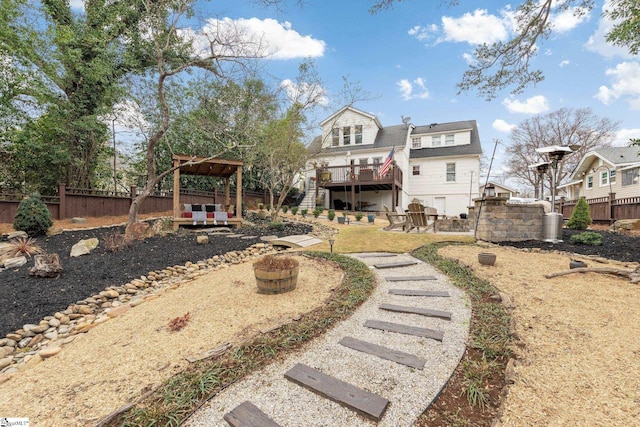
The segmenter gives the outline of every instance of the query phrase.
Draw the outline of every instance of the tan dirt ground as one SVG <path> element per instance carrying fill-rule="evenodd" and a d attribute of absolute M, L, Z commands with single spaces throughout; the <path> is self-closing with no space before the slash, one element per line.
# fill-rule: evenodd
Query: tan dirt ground
<path fill-rule="evenodd" d="M 543 275 L 568 269 L 570 259 L 584 259 L 589 266 L 603 266 L 591 260 L 565 254 L 526 252 L 512 248 L 490 247 L 490 251 L 498 254 L 495 266 L 483 266 L 477 262 L 477 253 L 488 250 L 479 246 L 450 246 L 439 250 L 440 255 L 459 260 L 473 269 L 476 275 L 489 281 L 501 291 L 511 296 L 516 307 L 511 312 L 520 341 L 514 348 L 519 362 L 515 370 L 515 384 L 510 388 L 501 419 L 503 426 L 627 426 L 638 425 L 640 418 L 640 299 L 640 285 L 629 283 L 628 279 L 595 273 L 572 274 L 547 280 Z M 610 266 L 623 268 L 618 263 Z"/>
<path fill-rule="evenodd" d="M 640 413 L 640 285 L 631 285 L 627 279 L 594 273 L 568 275 L 552 279 L 543 278 L 545 274 L 568 269 L 570 258 L 585 259 L 590 266 L 601 266 L 591 260 L 559 253 L 528 252 L 496 246 L 450 246 L 439 250 L 442 256 L 457 259 L 512 298 L 516 306 L 511 312 L 520 341 L 513 347 L 519 361 L 515 371 L 515 384 L 511 386 L 503 407 L 502 426 L 637 426 Z M 308 307 L 288 307 L 283 313 L 274 313 L 271 309 L 281 304 L 257 304 L 251 307 L 240 307 L 235 303 L 256 295 L 249 283 L 248 263 L 198 279 L 170 292 L 171 298 L 162 297 L 135 308 L 121 318 L 117 318 L 95 328 L 66 347 L 60 354 L 35 367 L 21 377 L 0 385 L 0 395 L 12 397 L 0 399 L 0 414 L 14 416 L 33 414 L 32 426 L 87 425 L 138 395 L 145 386 L 157 384 L 184 366 L 184 357 L 213 348 L 218 343 L 234 339 L 235 334 L 246 334 L 248 325 L 253 330 L 298 312 L 307 311 L 324 299 L 340 273 L 322 264 L 311 265 L 301 270 L 316 279 L 325 292 L 310 299 Z M 56 221 L 55 228 L 70 228 L 123 222 L 126 218 L 89 218 L 89 223 L 80 225 Z M 178 333 L 169 333 L 166 326 L 171 319 L 188 312 L 192 315 L 189 326 Z M 231 325 L 230 304 L 221 304 L 217 298 L 228 291 L 235 310 L 247 310 L 233 317 L 244 321 Z M 496 264 L 492 267 L 479 265 L 476 254 L 488 250 L 497 254 Z M 10 231 L 11 227 L 0 225 L 0 232 Z M 220 276 L 225 284 L 224 292 L 219 289 Z M 198 287 L 201 281 L 201 294 L 192 294 Z M 287 301 L 287 293 L 277 297 Z M 331 280 L 324 280 L 325 274 L 330 274 Z M 243 283 L 234 285 L 233 279 Z"/>
<path fill-rule="evenodd" d="M 0 415 L 11 417 L 28 417 L 32 426 L 92 426 L 103 416 L 130 402 L 148 389 L 156 387 L 164 380 L 184 369 L 187 364 L 186 357 L 198 356 L 226 342 L 234 343 L 310 311 L 321 304 L 329 297 L 331 289 L 341 281 L 342 272 L 330 262 L 313 260 L 303 256 L 297 256 L 301 264 L 297 288 L 290 292 L 277 295 L 257 294 L 251 261 L 209 273 L 165 292 L 157 298 L 149 300 L 120 316 L 99 325 L 85 334 L 80 334 L 57 355 L 25 370 L 0 386 Z M 187 313 L 191 314 L 187 326 L 176 332 L 170 331 L 168 327 L 170 321 Z"/>

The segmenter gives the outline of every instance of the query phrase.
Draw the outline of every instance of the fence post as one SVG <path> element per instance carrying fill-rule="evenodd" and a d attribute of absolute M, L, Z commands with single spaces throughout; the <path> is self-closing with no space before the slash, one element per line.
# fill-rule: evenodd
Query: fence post
<path fill-rule="evenodd" d="M 58 214 L 58 220 L 61 220 L 66 218 L 66 184 L 64 183 L 59 183 L 58 186 L 59 205 Z"/>
<path fill-rule="evenodd" d="M 608 200 L 608 206 L 609 220 L 612 221 L 614 220 L 613 203 L 615 200 L 615 193 L 611 192 L 613 193 L 609 193 Z"/>

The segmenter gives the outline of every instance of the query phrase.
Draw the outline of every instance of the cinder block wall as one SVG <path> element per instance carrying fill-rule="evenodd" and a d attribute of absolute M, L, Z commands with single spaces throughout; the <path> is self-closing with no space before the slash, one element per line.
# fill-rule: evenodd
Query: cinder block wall
<path fill-rule="evenodd" d="M 517 204 L 507 205 L 507 199 L 496 197 L 487 197 L 483 202 L 479 199 L 475 200 L 475 211 L 481 210 L 476 231 L 476 237 L 481 240 L 494 242 L 513 241 L 536 240 L 542 240 L 543 236 L 543 224 L 544 210 L 542 206 L 536 205 Z M 482 202 L 482 208 L 479 207 Z"/>

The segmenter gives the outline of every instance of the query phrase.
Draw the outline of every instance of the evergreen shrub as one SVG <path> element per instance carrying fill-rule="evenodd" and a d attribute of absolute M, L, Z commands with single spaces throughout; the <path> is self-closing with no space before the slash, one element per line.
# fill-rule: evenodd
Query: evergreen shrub
<path fill-rule="evenodd" d="M 24 231 L 30 236 L 34 236 L 45 235 L 49 227 L 53 225 L 52 217 L 45 203 L 40 199 L 39 195 L 35 194 L 21 201 L 17 209 L 13 224 L 14 229 L 18 231 Z"/>
<path fill-rule="evenodd" d="M 576 230 L 585 230 L 592 223 L 592 219 L 590 216 L 590 211 L 589 206 L 584 197 L 581 197 L 578 201 L 570 218 L 567 224 L 568 228 Z"/>

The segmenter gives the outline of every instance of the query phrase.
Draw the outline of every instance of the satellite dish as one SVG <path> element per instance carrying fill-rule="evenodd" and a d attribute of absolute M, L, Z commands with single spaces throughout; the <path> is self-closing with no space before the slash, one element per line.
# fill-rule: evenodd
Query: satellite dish
<path fill-rule="evenodd" d="M 411 117 L 407 117 L 401 116 L 402 120 L 403 123 L 406 124 L 410 122 L 411 121 Z"/>

